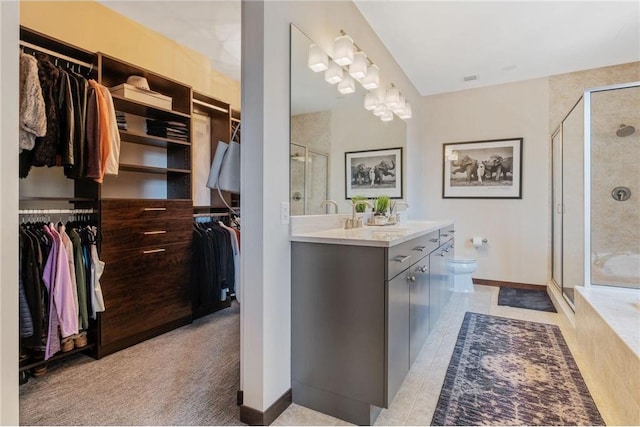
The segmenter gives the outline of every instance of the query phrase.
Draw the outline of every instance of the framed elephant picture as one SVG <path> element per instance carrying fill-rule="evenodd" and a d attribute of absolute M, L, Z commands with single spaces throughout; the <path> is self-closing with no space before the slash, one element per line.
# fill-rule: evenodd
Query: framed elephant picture
<path fill-rule="evenodd" d="M 443 144 L 443 198 L 495 198 L 522 199 L 522 158 L 523 138 L 510 138 L 493 140 L 447 143 Z"/>
<path fill-rule="evenodd" d="M 345 198 L 349 199 L 354 196 L 363 196 L 367 198 L 374 198 L 382 195 L 386 195 L 393 199 L 401 199 L 403 195 L 402 172 L 402 147 L 396 148 L 345 152 Z"/>

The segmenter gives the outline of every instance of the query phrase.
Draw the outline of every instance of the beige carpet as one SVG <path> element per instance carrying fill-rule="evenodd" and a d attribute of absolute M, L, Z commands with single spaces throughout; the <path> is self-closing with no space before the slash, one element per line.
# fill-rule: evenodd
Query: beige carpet
<path fill-rule="evenodd" d="M 236 404 L 236 393 L 239 388 L 239 306 L 235 301 L 232 307 L 196 320 L 191 324 L 98 360 L 80 354 L 52 368 L 43 378 L 32 378 L 25 384 L 20 386 L 20 425 L 240 425 L 239 408 Z"/>

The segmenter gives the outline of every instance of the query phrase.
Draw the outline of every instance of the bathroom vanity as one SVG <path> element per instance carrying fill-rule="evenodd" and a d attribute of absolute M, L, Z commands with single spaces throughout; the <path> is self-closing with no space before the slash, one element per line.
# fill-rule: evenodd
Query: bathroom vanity
<path fill-rule="evenodd" d="M 294 402 L 353 423 L 362 425 L 373 424 L 382 408 L 389 406 L 449 298 L 452 286 L 445 265 L 447 259 L 453 256 L 453 221 L 423 221 L 380 227 L 366 227 L 352 230 L 334 229 L 292 235 L 292 385 Z"/>

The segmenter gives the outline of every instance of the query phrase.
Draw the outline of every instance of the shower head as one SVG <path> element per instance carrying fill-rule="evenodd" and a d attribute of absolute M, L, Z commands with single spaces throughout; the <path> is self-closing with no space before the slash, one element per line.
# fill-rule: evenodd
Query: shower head
<path fill-rule="evenodd" d="M 634 127 L 629 125 L 621 124 L 615 134 L 619 137 L 624 137 L 632 135 L 635 131 Z"/>

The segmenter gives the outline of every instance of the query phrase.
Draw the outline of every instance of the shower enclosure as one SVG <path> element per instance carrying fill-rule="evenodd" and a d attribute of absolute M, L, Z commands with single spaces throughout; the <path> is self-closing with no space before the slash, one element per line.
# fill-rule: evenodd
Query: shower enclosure
<path fill-rule="evenodd" d="M 315 151 L 300 144 L 291 142 L 290 147 L 290 215 L 325 214 L 326 208 L 321 206 L 321 202 L 328 198 L 328 180 L 329 176 L 328 169 L 328 154 Z"/>
<path fill-rule="evenodd" d="M 552 279 L 572 307 L 574 303 L 574 287 L 579 286 L 599 285 L 640 288 L 640 82 L 635 82 L 587 90 L 567 115 L 552 136 Z"/>

